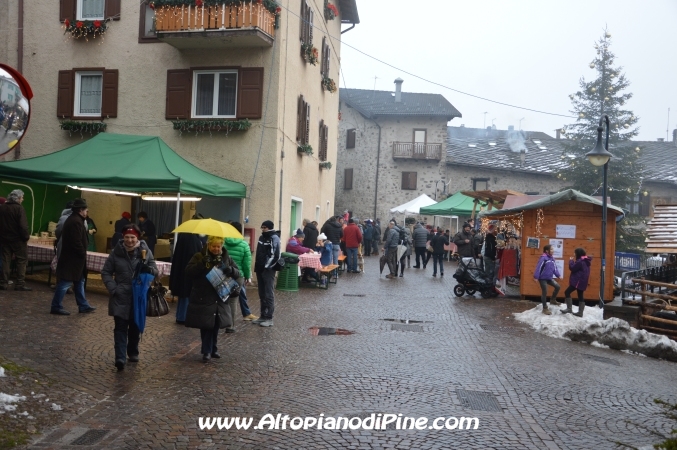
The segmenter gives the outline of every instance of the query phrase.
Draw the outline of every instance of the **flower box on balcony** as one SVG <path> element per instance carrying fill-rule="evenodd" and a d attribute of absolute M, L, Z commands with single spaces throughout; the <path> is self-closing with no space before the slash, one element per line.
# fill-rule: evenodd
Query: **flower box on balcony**
<path fill-rule="evenodd" d="M 331 169 L 332 165 L 333 164 L 329 161 L 322 161 L 324 162 L 320 162 L 319 165 L 320 169 Z"/>
<path fill-rule="evenodd" d="M 102 122 L 88 121 L 81 121 L 65 120 L 60 123 L 60 128 L 65 131 L 68 131 L 72 136 L 72 133 L 78 133 L 82 136 L 85 132 L 93 135 L 94 133 L 105 132 L 108 125 Z"/>
<path fill-rule="evenodd" d="M 313 153 L 313 149 L 311 145 L 307 144 L 302 144 L 304 145 L 298 145 L 297 149 L 297 153 L 301 155 L 304 154 L 311 156 Z"/>

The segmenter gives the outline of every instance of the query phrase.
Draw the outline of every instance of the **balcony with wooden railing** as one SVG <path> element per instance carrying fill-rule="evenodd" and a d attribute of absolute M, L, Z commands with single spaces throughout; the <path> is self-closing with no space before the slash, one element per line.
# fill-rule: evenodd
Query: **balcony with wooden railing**
<path fill-rule="evenodd" d="M 441 160 L 442 154 L 442 143 L 437 143 L 429 144 L 423 143 L 401 142 L 393 142 L 393 158 L 429 160 Z"/>
<path fill-rule="evenodd" d="M 253 1 L 244 1 L 238 5 L 226 4 L 193 6 L 195 5 L 171 6 L 161 6 L 155 8 L 155 29 L 158 39 L 180 49 L 220 48 L 235 47 L 271 47 L 274 41 L 276 16 L 261 3 Z"/>

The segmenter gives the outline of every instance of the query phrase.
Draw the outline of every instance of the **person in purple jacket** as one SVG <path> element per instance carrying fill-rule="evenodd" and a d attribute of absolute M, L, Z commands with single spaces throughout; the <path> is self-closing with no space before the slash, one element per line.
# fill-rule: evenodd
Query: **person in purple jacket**
<path fill-rule="evenodd" d="M 560 289 L 559 284 L 553 279 L 561 277 L 553 256 L 554 251 L 551 245 L 545 245 L 543 254 L 538 261 L 534 274 L 534 280 L 539 283 L 542 291 L 541 299 L 543 307 L 542 311 L 546 316 L 551 314 L 546 303 L 547 297 L 547 285 L 553 286 L 554 290 L 550 300 L 550 304 L 554 306 L 562 305 L 555 299 Z"/>
<path fill-rule="evenodd" d="M 564 314 L 569 313 L 573 313 L 572 308 L 572 301 L 571 294 L 577 290 L 579 310 L 574 315 L 582 318 L 585 305 L 583 297 L 583 293 L 586 289 L 588 285 L 592 258 L 587 256 L 584 248 L 575 248 L 575 262 L 572 256 L 569 261 L 570 275 L 569 285 L 565 291 L 565 297 L 566 309 L 561 311 Z"/>

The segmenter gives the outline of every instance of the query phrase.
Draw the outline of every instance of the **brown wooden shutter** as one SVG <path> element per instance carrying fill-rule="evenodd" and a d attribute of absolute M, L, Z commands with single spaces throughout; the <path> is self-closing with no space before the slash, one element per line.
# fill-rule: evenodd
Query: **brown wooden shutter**
<path fill-rule="evenodd" d="M 101 114 L 102 118 L 113 118 L 117 117 L 118 101 L 118 70 L 103 70 L 103 82 L 102 101 Z"/>
<path fill-rule="evenodd" d="M 303 97 L 301 94 L 298 99 L 297 110 L 297 118 L 296 141 L 301 144 L 302 138 L 303 132 L 302 134 L 303 126 L 301 125 L 305 123 L 304 119 L 305 107 Z"/>
<path fill-rule="evenodd" d="M 326 50 L 325 75 L 326 77 L 330 77 L 330 62 L 331 58 L 330 56 L 331 50 L 328 42 L 326 45 Z"/>
<path fill-rule="evenodd" d="M 403 190 L 413 190 L 417 189 L 417 172 L 402 172 L 402 181 L 401 185 Z"/>
<path fill-rule="evenodd" d="M 72 22 L 74 22 L 76 17 L 76 0 L 60 0 L 60 22 L 64 22 L 67 19 Z"/>
<path fill-rule="evenodd" d="M 353 169 L 351 168 L 349 169 L 345 169 L 344 172 L 344 190 L 349 190 L 353 188 Z"/>
<path fill-rule="evenodd" d="M 62 118 L 69 118 L 73 116 L 74 96 L 74 72 L 71 70 L 66 70 L 64 71 L 59 71 L 58 80 L 57 114 L 57 117 Z"/>
<path fill-rule="evenodd" d="M 167 70 L 167 77 L 166 106 L 166 119 L 189 119 L 191 108 L 191 93 L 192 89 L 191 82 L 191 71 L 188 69 L 181 69 L 177 70 Z"/>
<path fill-rule="evenodd" d="M 326 153 L 324 145 L 325 141 L 325 127 L 324 122 L 325 121 L 321 120 L 319 125 L 319 129 L 318 152 L 318 156 L 320 161 L 326 161 Z"/>
<path fill-rule="evenodd" d="M 321 54 L 321 65 L 320 72 L 322 77 L 326 77 L 327 76 L 325 71 L 326 63 L 326 37 L 323 37 L 322 41 Z"/>
<path fill-rule="evenodd" d="M 310 132 L 310 114 L 311 110 L 310 106 L 307 102 L 306 105 L 306 113 L 305 118 L 306 122 L 305 129 L 305 135 L 304 144 L 309 144 L 310 142 L 309 136 Z"/>
<path fill-rule="evenodd" d="M 258 119 L 262 118 L 263 87 L 264 77 L 264 68 L 243 68 L 239 70 L 237 116 L 239 118 Z"/>
<path fill-rule="evenodd" d="M 329 140 L 328 131 L 328 126 L 324 124 L 323 129 L 322 152 L 320 160 L 325 161 L 327 160 L 328 148 L 328 138 Z"/>
<path fill-rule="evenodd" d="M 308 43 L 312 45 L 313 37 L 314 26 L 313 25 L 314 12 L 309 6 L 309 13 L 308 20 L 309 18 L 308 31 Z"/>
<path fill-rule="evenodd" d="M 121 6 L 121 0 L 105 0 L 105 18 L 111 18 L 114 20 L 120 20 Z"/>
<path fill-rule="evenodd" d="M 347 149 L 351 149 L 355 148 L 356 134 L 356 130 L 354 129 L 351 129 L 347 130 L 347 138 L 346 147 Z"/>
<path fill-rule="evenodd" d="M 305 0 L 301 2 L 301 12 L 299 18 L 299 24 L 300 40 L 301 42 L 305 42 L 306 19 L 306 4 Z"/>

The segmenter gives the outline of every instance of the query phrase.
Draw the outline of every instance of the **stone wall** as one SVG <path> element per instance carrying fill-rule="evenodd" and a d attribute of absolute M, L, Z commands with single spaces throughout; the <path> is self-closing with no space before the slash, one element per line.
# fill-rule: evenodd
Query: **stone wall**
<path fill-rule="evenodd" d="M 354 215 L 360 218 L 377 218 L 386 219 L 392 216 L 389 209 L 426 194 L 434 198 L 435 182 L 445 178 L 445 161 L 393 159 L 393 142 L 413 142 L 413 129 L 427 129 L 427 143 L 443 143 L 443 157 L 446 138 L 447 119 L 426 117 L 416 118 L 379 118 L 375 121 L 368 119 L 342 101 L 341 106 L 341 120 L 339 124 L 338 151 L 336 178 L 336 204 L 334 210 L 337 214 L 347 210 L 352 210 Z M 402 190 L 402 172 L 417 172 L 417 184 L 415 190 Z M 356 130 L 355 149 L 346 149 L 347 132 L 350 128 Z M 345 177 L 345 169 L 353 168 L 353 182 L 352 189 L 344 189 Z M 379 124 L 381 129 L 380 159 L 378 148 Z M 376 192 L 377 164 L 378 162 L 378 193 Z M 375 195 L 379 196 L 375 203 Z"/>

